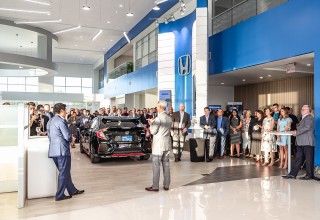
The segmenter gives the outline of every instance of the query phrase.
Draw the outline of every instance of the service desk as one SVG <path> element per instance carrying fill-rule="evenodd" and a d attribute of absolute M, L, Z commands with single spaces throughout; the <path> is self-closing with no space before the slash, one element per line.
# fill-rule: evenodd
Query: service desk
<path fill-rule="evenodd" d="M 30 199 L 48 197 L 55 196 L 57 188 L 57 170 L 54 163 L 52 159 L 48 157 L 49 139 L 45 136 L 41 137 L 37 136 L 35 137 L 30 137 L 26 143 L 27 149 L 27 168 L 28 172 L 27 179 L 27 198 Z"/>

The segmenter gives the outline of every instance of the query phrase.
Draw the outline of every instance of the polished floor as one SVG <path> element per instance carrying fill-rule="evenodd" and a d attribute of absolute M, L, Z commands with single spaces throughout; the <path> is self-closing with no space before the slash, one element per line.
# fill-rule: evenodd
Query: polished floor
<path fill-rule="evenodd" d="M 275 167 L 265 167 L 248 160 L 225 157 L 222 161 L 217 159 L 209 163 L 190 163 L 188 152 L 184 153 L 182 162 L 170 164 L 172 181 L 169 191 L 148 192 L 143 189 L 151 184 L 152 176 L 151 161 L 139 161 L 132 159 L 119 159 L 107 160 L 97 164 L 91 164 L 89 158 L 73 149 L 72 171 L 73 181 L 78 188 L 87 190 L 84 194 L 76 196 L 69 200 L 59 202 L 55 202 L 53 197 L 40 199 L 28 200 L 25 208 L 18 210 L 16 206 L 16 193 L 0 194 L 0 219 L 55 219 L 60 220 L 77 219 L 135 219 L 139 220 L 148 219 L 162 219 L 166 220 L 195 219 L 275 219 L 319 219 L 320 213 L 320 181 L 284 180 L 280 176 L 286 172 Z"/>

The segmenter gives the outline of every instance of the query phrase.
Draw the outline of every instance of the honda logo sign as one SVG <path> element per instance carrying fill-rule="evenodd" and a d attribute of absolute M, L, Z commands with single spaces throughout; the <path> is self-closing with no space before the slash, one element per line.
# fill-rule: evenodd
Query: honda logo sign
<path fill-rule="evenodd" d="M 191 65 L 192 61 L 191 60 L 191 56 L 189 55 L 183 55 L 178 58 L 178 74 L 181 76 L 185 76 L 189 74 L 190 74 L 191 70 Z"/>

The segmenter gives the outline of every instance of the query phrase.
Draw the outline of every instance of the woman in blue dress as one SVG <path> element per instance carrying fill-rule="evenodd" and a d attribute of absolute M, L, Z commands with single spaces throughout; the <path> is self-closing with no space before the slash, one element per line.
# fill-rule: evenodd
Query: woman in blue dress
<path fill-rule="evenodd" d="M 290 146 L 288 146 L 288 139 L 292 137 L 285 135 L 279 135 L 277 138 L 277 142 L 275 143 L 279 146 L 280 154 L 280 164 L 279 168 L 282 169 L 280 168 L 286 169 L 288 165 L 288 147 L 292 147 Z M 287 132 L 291 130 L 291 126 L 292 120 L 289 116 L 288 111 L 286 108 L 282 108 L 280 111 L 280 117 L 278 120 L 277 131 L 280 132 Z"/>

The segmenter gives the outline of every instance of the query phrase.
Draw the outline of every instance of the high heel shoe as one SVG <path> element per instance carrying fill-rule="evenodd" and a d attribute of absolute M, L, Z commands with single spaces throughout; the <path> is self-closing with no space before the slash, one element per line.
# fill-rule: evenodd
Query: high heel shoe
<path fill-rule="evenodd" d="M 278 168 L 281 169 L 283 168 L 283 165 L 282 162 Z"/>

